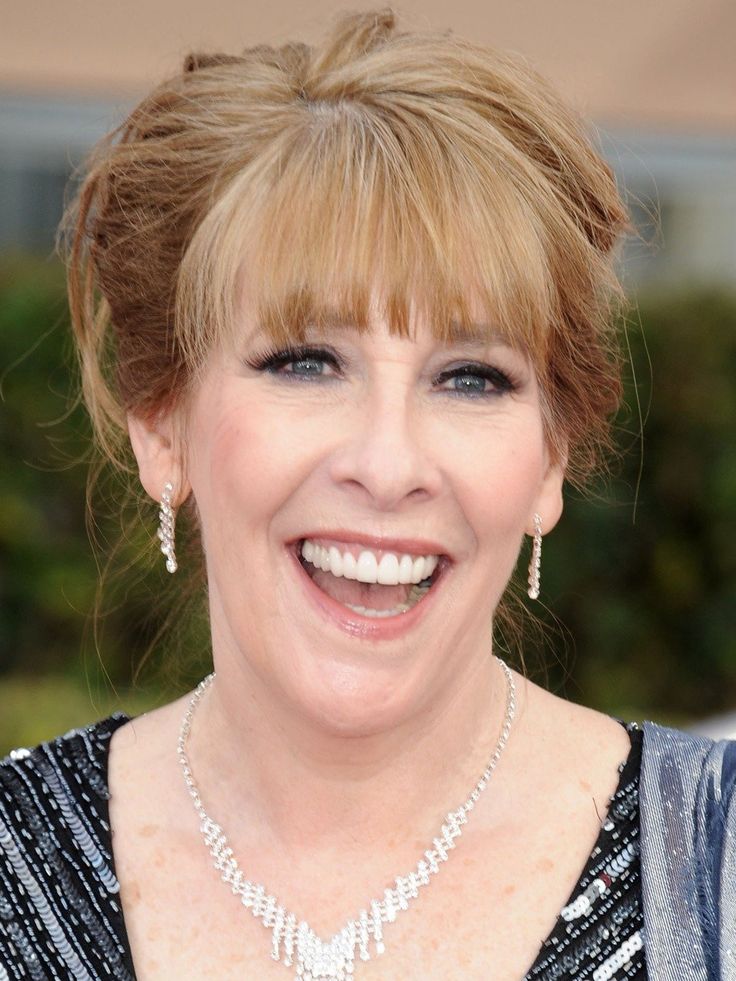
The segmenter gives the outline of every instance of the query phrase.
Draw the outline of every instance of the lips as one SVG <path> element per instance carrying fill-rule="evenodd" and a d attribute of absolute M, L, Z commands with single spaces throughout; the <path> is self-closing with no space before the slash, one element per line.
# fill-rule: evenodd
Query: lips
<path fill-rule="evenodd" d="M 317 568 L 302 555 L 305 538 L 292 543 L 289 549 L 298 568 L 299 576 L 311 601 L 331 620 L 344 630 L 354 635 L 370 636 L 375 639 L 392 637 L 411 629 L 433 605 L 433 595 L 438 589 L 438 583 L 451 564 L 451 559 L 433 542 L 403 539 L 382 539 L 321 533 L 308 536 L 309 543 L 325 543 L 325 551 L 306 549 L 312 558 L 323 556 L 327 569 Z M 360 556 L 364 550 L 373 551 L 379 561 L 389 552 L 418 559 L 432 559 L 428 565 L 418 564 L 417 570 L 432 572 L 420 585 L 367 583 L 334 575 L 329 570 L 327 543 L 341 551 Z"/>
<path fill-rule="evenodd" d="M 298 539 L 287 543 L 287 547 L 295 548 L 308 539 L 316 542 L 329 541 L 371 550 L 380 555 L 384 552 L 392 552 L 396 554 L 408 554 L 413 556 L 436 555 L 451 559 L 452 555 L 442 543 L 424 538 L 385 537 L 353 532 L 343 529 L 320 529 L 306 532 Z"/>

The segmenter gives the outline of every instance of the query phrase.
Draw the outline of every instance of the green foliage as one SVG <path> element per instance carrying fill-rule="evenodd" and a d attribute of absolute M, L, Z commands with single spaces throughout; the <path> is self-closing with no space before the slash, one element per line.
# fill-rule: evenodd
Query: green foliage
<path fill-rule="evenodd" d="M 544 542 L 542 599 L 566 629 L 551 632 L 544 656 L 550 667 L 550 685 L 570 698 L 625 717 L 653 717 L 679 723 L 736 707 L 736 557 L 733 514 L 736 480 L 736 298 L 701 293 L 640 301 L 640 323 L 628 324 L 633 367 L 619 424 L 622 459 L 617 474 L 588 501 L 571 494 L 561 524 Z M 195 653 L 182 677 L 174 677 L 169 667 L 130 688 L 133 669 L 157 635 L 172 604 L 164 589 L 168 584 L 152 540 L 156 508 L 133 515 L 135 530 L 122 533 L 115 503 L 121 490 L 110 484 L 110 515 L 99 514 L 100 559 L 122 538 L 115 560 L 122 573 L 105 592 L 98 657 L 91 624 L 99 575 L 85 529 L 85 488 L 90 442 L 89 422 L 76 400 L 76 370 L 67 320 L 62 271 L 55 262 L 8 256 L 0 264 L 0 453 L 4 462 L 0 472 L 0 755 L 13 744 L 29 744 L 119 708 L 135 713 L 175 693 L 205 669 L 203 628 L 177 616 L 180 650 Z M 645 417 L 642 439 L 639 412 Z"/>
<path fill-rule="evenodd" d="M 43 740 L 52 738 L 71 729 L 119 711 L 136 715 L 152 707 L 155 701 L 151 693 L 125 689 L 112 690 L 108 685 L 99 686 L 97 690 L 86 686 L 84 679 L 49 674 L 32 677 L 25 675 L 11 675 L 0 679 L 0 703 L 2 710 L 0 717 L 0 757 L 11 748 L 22 746 L 31 747 Z"/>
<path fill-rule="evenodd" d="M 112 706 L 111 685 L 129 685 L 133 666 L 160 623 L 161 614 L 154 597 L 160 592 L 160 577 L 147 577 L 134 562 L 142 547 L 141 537 L 124 540 L 118 554 L 121 567 L 133 563 L 132 576 L 108 593 L 100 623 L 104 661 L 98 659 L 92 628 L 99 573 L 85 527 L 86 482 L 90 452 L 90 425 L 77 397 L 77 373 L 67 313 L 63 271 L 58 263 L 15 256 L 0 261 L 0 459 L 4 460 L 0 473 L 0 753 L 19 738 L 29 743 L 51 734 L 47 721 L 65 728 L 96 717 L 98 706 Z M 169 693 L 173 686 L 160 677 L 115 707 L 151 705 Z M 102 544 L 120 539 L 120 518 L 103 518 L 97 531 Z M 88 685 L 101 696 L 85 695 Z"/>
<path fill-rule="evenodd" d="M 619 471 L 594 501 L 569 500 L 561 526 L 545 542 L 545 598 L 576 640 L 573 674 L 582 701 L 604 709 L 682 721 L 736 708 L 736 554 L 733 513 L 736 490 L 736 298 L 704 293 L 640 299 L 638 323 L 629 325 L 631 360 L 625 408 L 617 422 L 623 453 Z"/>
<path fill-rule="evenodd" d="M 4 463 L 0 478 L 0 671 L 22 670 L 44 672 L 69 663 L 69 651 L 79 646 L 80 611 L 89 609 L 94 593 L 94 575 L 84 534 L 84 469 L 80 460 L 88 441 L 88 431 L 80 409 L 67 413 L 70 375 L 63 281 L 57 264 L 7 259 L 0 268 L 0 366 L 3 402 L 0 420 L 0 446 Z M 65 416 L 63 424 L 51 425 Z"/>

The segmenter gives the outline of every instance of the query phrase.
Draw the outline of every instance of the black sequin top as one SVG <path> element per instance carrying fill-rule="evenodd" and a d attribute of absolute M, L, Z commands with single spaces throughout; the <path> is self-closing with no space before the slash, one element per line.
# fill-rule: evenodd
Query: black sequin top
<path fill-rule="evenodd" d="M 72 732 L 33 751 L 17 750 L 0 765 L 0 981 L 19 979 L 79 981 L 132 981 L 135 977 L 115 875 L 108 811 L 107 762 L 110 737 L 128 718 L 118 714 L 85 729 Z M 632 746 L 593 851 L 555 926 L 523 981 L 635 979 L 646 981 L 640 882 L 638 789 L 643 731 L 634 723 L 626 723 Z"/>
<path fill-rule="evenodd" d="M 629 979 L 644 981 L 647 977 L 645 963 L 644 928 L 641 893 L 639 849 L 639 804 L 638 795 L 643 732 L 635 723 L 626 723 L 632 745 L 627 759 L 620 767 L 620 778 L 590 857 L 552 932 L 543 945 L 524 981 L 554 981 L 571 978 L 598 981 Z"/>

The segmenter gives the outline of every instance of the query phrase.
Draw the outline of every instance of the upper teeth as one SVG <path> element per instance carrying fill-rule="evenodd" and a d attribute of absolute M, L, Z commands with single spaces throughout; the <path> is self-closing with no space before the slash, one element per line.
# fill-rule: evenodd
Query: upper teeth
<path fill-rule="evenodd" d="M 405 553 L 400 556 L 386 551 L 379 561 L 374 553 L 367 549 L 362 550 L 357 559 L 348 551 L 342 552 L 335 546 L 325 547 L 306 539 L 301 547 L 301 553 L 305 560 L 335 576 L 359 581 L 365 583 L 376 583 L 388 585 L 418 583 L 427 578 L 434 572 L 440 556 L 432 555 L 414 557 Z"/>

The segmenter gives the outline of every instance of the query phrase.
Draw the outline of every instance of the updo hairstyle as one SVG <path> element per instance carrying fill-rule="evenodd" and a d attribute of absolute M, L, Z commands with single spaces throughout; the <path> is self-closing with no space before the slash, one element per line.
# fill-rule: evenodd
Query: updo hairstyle
<path fill-rule="evenodd" d="M 443 33 L 400 31 L 391 10 L 343 15 L 318 45 L 255 46 L 238 55 L 190 55 L 181 73 L 157 86 L 93 152 L 79 194 L 67 217 L 70 304 L 86 399 L 100 449 L 118 468 L 132 470 L 125 414 L 148 418 L 185 407 L 212 352 L 237 340 L 238 311 L 245 295 L 274 344 L 300 341 L 305 327 L 349 323 L 368 330 L 375 302 L 393 334 L 409 336 L 416 315 L 443 341 L 477 332 L 479 320 L 530 355 L 539 378 L 546 436 L 553 460 L 565 460 L 567 479 L 580 486 L 595 472 L 610 441 L 610 420 L 620 400 L 620 367 L 612 320 L 621 293 L 614 270 L 614 247 L 628 221 L 613 177 L 580 120 L 524 62 Z"/>
<path fill-rule="evenodd" d="M 482 320 L 532 356 L 542 388 L 547 436 L 553 453 L 566 453 L 568 478 L 581 483 L 596 469 L 620 395 L 619 366 L 611 324 L 612 300 L 620 296 L 611 254 L 627 219 L 610 169 L 597 153 L 580 121 L 522 61 L 440 33 L 400 32 L 391 11 L 344 15 L 321 43 L 249 48 L 240 55 L 190 55 L 181 73 L 158 86 L 94 152 L 75 205 L 68 216 L 70 308 L 81 361 L 84 392 L 100 445 L 116 461 L 127 441 L 126 412 L 149 416 L 181 406 L 213 349 L 233 338 L 245 288 L 273 342 L 298 340 L 305 325 L 342 321 L 368 328 L 371 300 L 378 296 L 390 330 L 404 337 L 410 330 L 410 309 L 421 315 L 439 339 L 457 338 Z"/>

